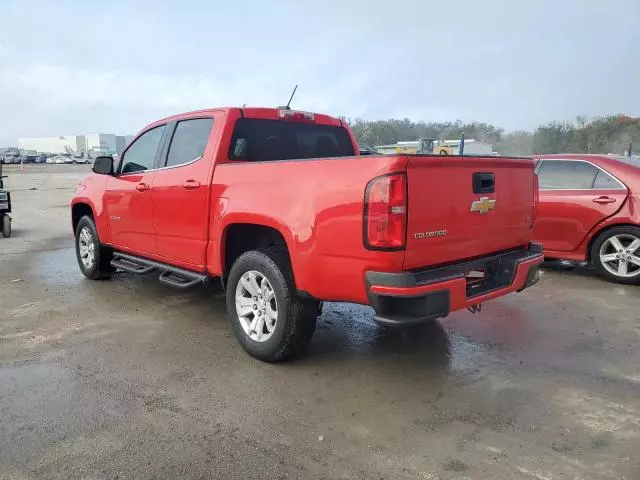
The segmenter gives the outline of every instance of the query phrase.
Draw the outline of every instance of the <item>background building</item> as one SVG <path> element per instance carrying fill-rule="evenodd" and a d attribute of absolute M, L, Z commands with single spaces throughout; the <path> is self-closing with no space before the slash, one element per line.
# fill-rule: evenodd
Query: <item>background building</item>
<path fill-rule="evenodd" d="M 99 133 L 95 134 L 86 134 L 86 151 L 94 156 L 101 155 L 112 155 L 117 153 L 116 135 L 112 134 L 106 134 Z"/>
<path fill-rule="evenodd" d="M 120 154 L 129 143 L 134 138 L 133 135 L 125 135 L 123 136 L 116 136 L 116 153 Z"/>
<path fill-rule="evenodd" d="M 22 150 L 32 150 L 43 153 L 52 153 L 56 154 L 67 153 L 72 153 L 82 151 L 86 151 L 86 143 L 84 135 L 73 135 L 69 136 L 44 137 L 24 138 L 18 138 L 18 147 Z"/>
<path fill-rule="evenodd" d="M 18 148 L 22 150 L 30 150 L 50 154 L 75 154 L 83 152 L 91 154 L 92 156 L 101 155 L 107 155 L 120 154 L 133 137 L 132 135 L 116 136 L 115 134 L 99 133 L 94 134 L 45 137 L 18 138 Z"/>

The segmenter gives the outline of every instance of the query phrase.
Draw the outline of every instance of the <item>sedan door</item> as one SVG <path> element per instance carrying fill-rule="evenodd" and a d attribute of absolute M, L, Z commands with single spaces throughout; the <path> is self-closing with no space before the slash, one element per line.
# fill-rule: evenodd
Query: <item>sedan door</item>
<path fill-rule="evenodd" d="M 542 242 L 546 252 L 570 252 L 577 249 L 593 227 L 603 220 L 613 215 L 621 208 L 628 193 L 626 187 L 614 177 L 590 162 L 579 160 L 557 159 L 542 159 L 538 167 L 539 185 L 539 205 L 534 238 Z"/>
<path fill-rule="evenodd" d="M 207 241 L 207 229 L 209 225 L 209 204 L 213 163 L 213 148 L 207 149 L 213 128 L 214 118 L 190 118 L 178 121 L 173 128 L 170 143 L 165 147 L 160 169 L 156 172 L 152 187 L 152 196 L 155 215 L 155 229 L 158 254 L 170 261 L 186 268 L 199 269 L 204 266 Z"/>
<path fill-rule="evenodd" d="M 146 131 L 131 143 L 119 159 L 119 164 L 116 168 L 116 173 L 108 181 L 104 197 L 104 201 L 111 233 L 112 243 L 115 247 L 129 252 L 143 255 L 148 254 L 157 254 L 153 221 L 154 215 L 151 194 L 151 186 L 154 180 L 156 159 L 159 152 L 166 126 L 162 125 Z"/>

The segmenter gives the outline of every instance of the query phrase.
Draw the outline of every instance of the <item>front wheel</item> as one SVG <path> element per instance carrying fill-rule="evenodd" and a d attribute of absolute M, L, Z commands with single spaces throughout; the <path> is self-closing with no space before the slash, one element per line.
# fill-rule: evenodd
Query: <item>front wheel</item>
<path fill-rule="evenodd" d="M 11 218 L 8 214 L 3 214 L 1 220 L 2 237 L 7 238 L 11 236 L 12 229 L 11 224 Z"/>
<path fill-rule="evenodd" d="M 95 224 L 93 220 L 90 216 L 83 216 L 78 223 L 76 229 L 75 242 L 77 259 L 81 272 L 88 278 L 94 280 L 99 279 L 110 278 L 115 269 L 110 264 L 113 255 L 111 249 L 101 245 Z"/>
<path fill-rule="evenodd" d="M 617 283 L 636 285 L 640 284 L 640 228 L 632 226 L 621 226 L 612 228 L 600 234 L 593 243 L 591 254 L 591 258 L 601 276 Z"/>
<path fill-rule="evenodd" d="M 262 249 L 244 253 L 236 260 L 231 269 L 226 286 L 226 301 L 229 318 L 234 334 L 245 351 L 254 357 L 267 362 L 276 362 L 300 355 L 309 343 L 315 329 L 318 310 L 318 302 L 297 297 L 289 260 L 284 253 L 276 249 Z"/>

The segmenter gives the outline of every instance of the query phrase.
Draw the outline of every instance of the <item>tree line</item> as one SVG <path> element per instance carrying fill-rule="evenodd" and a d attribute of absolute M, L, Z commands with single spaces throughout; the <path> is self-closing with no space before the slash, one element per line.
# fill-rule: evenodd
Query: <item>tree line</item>
<path fill-rule="evenodd" d="M 590 119 L 580 115 L 572 122 L 553 122 L 540 126 L 534 131 L 523 131 L 505 132 L 503 128 L 480 122 L 464 123 L 460 121 L 450 122 L 437 122 L 413 121 L 407 118 L 372 121 L 357 119 L 348 121 L 355 134 L 359 144 L 373 147 L 378 145 L 393 144 L 399 141 L 413 141 L 419 138 L 456 139 L 464 132 L 466 139 L 473 139 L 495 145 L 495 150 L 502 155 L 519 155 L 565 153 L 606 153 L 625 154 L 630 142 L 635 145 L 634 151 L 640 152 L 640 119 L 620 114 Z"/>

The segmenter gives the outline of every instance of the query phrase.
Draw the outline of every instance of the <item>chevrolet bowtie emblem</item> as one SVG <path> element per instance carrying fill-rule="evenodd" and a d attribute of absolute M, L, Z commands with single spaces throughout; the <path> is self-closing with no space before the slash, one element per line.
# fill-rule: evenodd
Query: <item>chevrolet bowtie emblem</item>
<path fill-rule="evenodd" d="M 470 210 L 472 212 L 478 212 L 481 214 L 487 214 L 489 211 L 494 209 L 495 207 L 496 200 L 490 200 L 489 197 L 483 197 L 478 200 L 472 202 Z"/>

